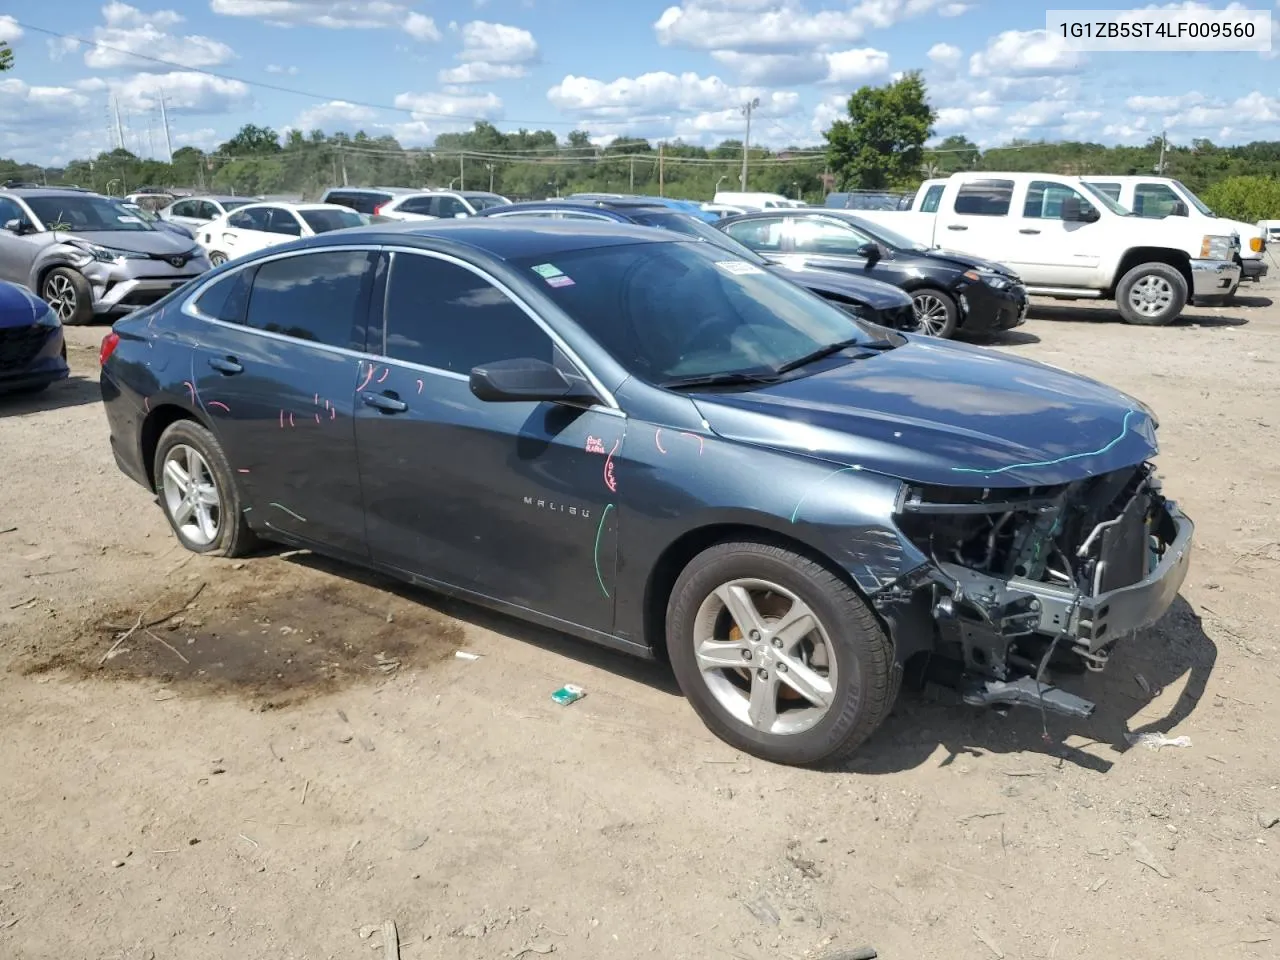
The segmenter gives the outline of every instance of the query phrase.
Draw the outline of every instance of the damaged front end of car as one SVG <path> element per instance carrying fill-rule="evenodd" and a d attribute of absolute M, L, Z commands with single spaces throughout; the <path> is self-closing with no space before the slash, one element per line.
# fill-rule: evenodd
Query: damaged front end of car
<path fill-rule="evenodd" d="M 901 660 L 922 653 L 928 677 L 957 687 L 970 704 L 1027 704 L 1074 716 L 1089 717 L 1095 704 L 1057 687 L 1048 676 L 1048 664 L 1069 663 L 1097 672 L 1104 668 L 1115 642 L 1156 620 L 1168 609 L 1180 589 L 1189 565 L 1194 524 L 1164 495 L 1150 463 L 1144 463 L 1054 486 L 1015 489 L 904 485 L 896 506 L 896 527 L 930 561 L 876 595 L 873 602 L 893 628 Z M 924 629 L 932 630 L 932 643 L 921 642 Z"/>

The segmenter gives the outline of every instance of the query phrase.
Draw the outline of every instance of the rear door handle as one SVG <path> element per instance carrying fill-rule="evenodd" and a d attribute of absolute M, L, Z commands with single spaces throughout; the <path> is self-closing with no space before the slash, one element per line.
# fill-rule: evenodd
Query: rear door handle
<path fill-rule="evenodd" d="M 234 375 L 242 373 L 244 369 L 243 365 L 234 357 L 228 356 L 226 357 L 216 357 L 210 358 L 208 362 L 210 367 L 226 375 Z"/>
<path fill-rule="evenodd" d="M 1037 229 L 1024 228 L 1019 231 L 1022 234 L 1033 235 L 1037 235 L 1041 233 L 1041 231 Z"/>
<path fill-rule="evenodd" d="M 367 406 L 375 408 L 384 413 L 391 414 L 404 412 L 408 410 L 408 404 L 402 401 L 392 392 L 381 394 L 366 392 L 361 395 L 363 403 Z"/>
<path fill-rule="evenodd" d="M 947 226 L 947 230 L 958 231 L 964 231 L 968 229 L 968 227 L 964 225 L 952 224 Z"/>

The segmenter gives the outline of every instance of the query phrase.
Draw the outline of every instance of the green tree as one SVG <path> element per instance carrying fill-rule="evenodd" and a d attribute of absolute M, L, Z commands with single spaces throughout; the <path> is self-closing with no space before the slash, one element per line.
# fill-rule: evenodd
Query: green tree
<path fill-rule="evenodd" d="M 1261 176 L 1238 176 L 1225 179 L 1212 185 L 1200 195 L 1202 200 L 1221 217 L 1252 223 L 1267 219 L 1280 219 L 1280 178 Z"/>
<path fill-rule="evenodd" d="M 0 42 L 0 73 L 12 69 L 14 65 L 13 53 L 7 42 Z"/>
<path fill-rule="evenodd" d="M 278 133 L 268 127 L 262 127 L 252 124 L 245 124 L 233 137 L 218 148 L 217 152 L 235 157 L 259 156 L 277 153 L 281 150 Z"/>
<path fill-rule="evenodd" d="M 852 94 L 847 103 L 848 119 L 837 119 L 826 133 L 828 162 L 842 188 L 880 188 L 906 185 L 916 180 L 923 157 L 922 147 L 932 132 L 936 113 L 927 101 L 924 81 L 919 71 L 911 71 L 894 81 L 878 87 L 863 86 Z"/>

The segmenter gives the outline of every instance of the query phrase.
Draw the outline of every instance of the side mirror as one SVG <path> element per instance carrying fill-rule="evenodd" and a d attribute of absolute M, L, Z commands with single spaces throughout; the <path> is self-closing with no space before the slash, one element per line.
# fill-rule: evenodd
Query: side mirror
<path fill-rule="evenodd" d="M 4 229 L 18 236 L 31 232 L 31 223 L 24 218 L 14 218 L 4 223 Z"/>
<path fill-rule="evenodd" d="M 554 402 L 581 399 L 595 399 L 594 395 L 581 384 L 573 381 L 552 364 L 532 358 L 519 358 L 483 364 L 472 369 L 469 378 L 470 389 L 479 400 L 491 402 Z"/>
<path fill-rule="evenodd" d="M 865 259 L 870 262 L 874 262 L 882 257 L 882 252 L 879 244 L 871 241 L 860 246 L 854 251 L 856 255 Z"/>
<path fill-rule="evenodd" d="M 1061 207 L 1061 219 L 1068 222 L 1094 222 L 1100 219 L 1100 214 L 1092 206 L 1086 209 L 1079 197 L 1073 196 L 1063 199 Z"/>
<path fill-rule="evenodd" d="M 1187 206 L 1183 201 L 1179 200 L 1175 201 L 1169 214 L 1171 216 L 1186 217 L 1190 214 Z"/>
<path fill-rule="evenodd" d="M 465 212 L 459 212 L 454 214 L 454 219 L 460 219 L 467 218 L 471 215 Z"/>

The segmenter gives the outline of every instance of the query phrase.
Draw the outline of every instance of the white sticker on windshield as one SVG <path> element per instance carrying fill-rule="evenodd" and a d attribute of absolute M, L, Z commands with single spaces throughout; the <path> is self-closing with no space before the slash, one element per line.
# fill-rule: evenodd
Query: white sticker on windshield
<path fill-rule="evenodd" d="M 138 217 L 131 215 L 122 215 L 117 217 L 117 220 L 122 223 L 141 223 L 142 221 Z"/>
<path fill-rule="evenodd" d="M 716 265 L 727 272 L 736 275 L 742 275 L 759 274 L 764 273 L 762 269 L 750 263 L 743 261 L 731 260 L 733 261 L 717 261 Z"/>

